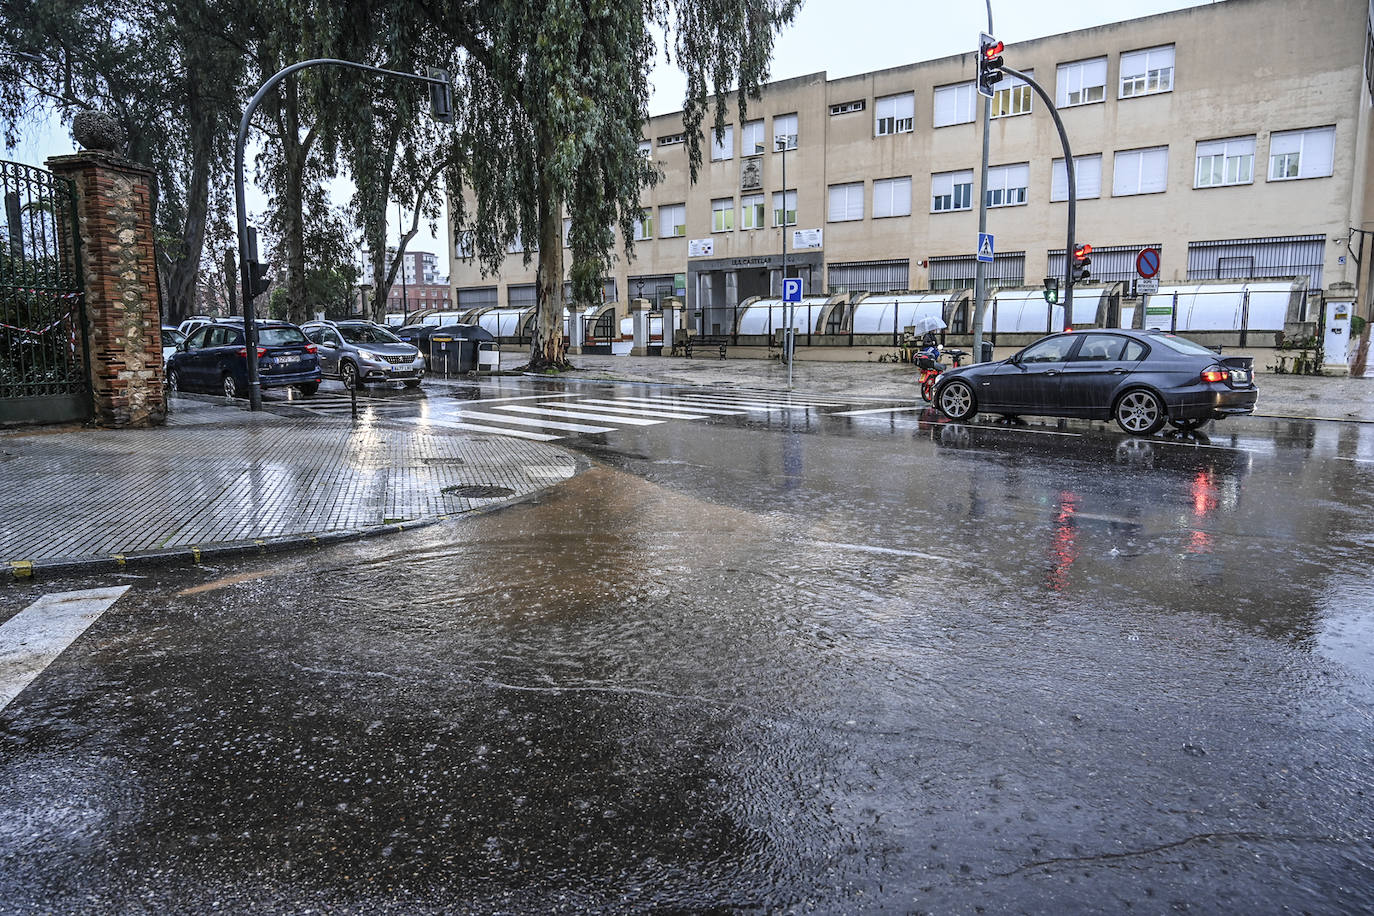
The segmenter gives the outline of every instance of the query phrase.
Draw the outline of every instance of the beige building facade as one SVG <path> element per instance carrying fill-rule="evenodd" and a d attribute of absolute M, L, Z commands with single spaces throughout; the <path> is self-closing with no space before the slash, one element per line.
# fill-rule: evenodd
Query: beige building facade
<path fill-rule="evenodd" d="M 1161 283 L 1295 278 L 1309 289 L 1360 289 L 1359 312 L 1367 314 L 1374 184 L 1369 181 L 1372 28 L 1367 0 L 1230 0 L 1007 46 L 1005 63 L 1032 76 L 1053 97 L 1072 146 L 1077 174 L 1077 241 L 1093 244 L 1092 278 L 1078 297 L 1095 296 L 1094 287 L 1133 280 L 1140 249 L 1159 248 Z M 709 139 L 698 181 L 690 184 L 680 112 L 649 118 L 640 147 L 662 167 L 665 179 L 643 197 L 645 216 L 632 263 L 621 257 L 604 287 L 607 301 L 685 299 L 687 323 L 703 333 L 730 333 L 731 318 L 750 297 L 778 295 L 785 242 L 788 276 L 802 277 L 808 295 L 972 288 L 975 265 L 981 115 L 973 53 L 838 79 L 819 73 L 768 84 L 743 121 L 733 107 L 725 140 Z M 1060 139 L 1043 101 L 1009 77 L 992 99 L 988 225 L 997 253 L 987 275 L 993 287 L 1028 287 L 1064 272 L 1067 185 Z M 487 277 L 455 252 L 452 282 L 456 308 L 532 304 L 533 269 L 512 253 L 499 277 Z M 955 333 L 968 317 L 953 315 Z"/>

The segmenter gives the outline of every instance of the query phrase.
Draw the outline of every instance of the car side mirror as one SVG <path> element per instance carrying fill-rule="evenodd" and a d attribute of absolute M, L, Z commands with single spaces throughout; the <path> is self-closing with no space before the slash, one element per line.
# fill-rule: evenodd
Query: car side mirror
<path fill-rule="evenodd" d="M 177 344 L 175 348 L 178 352 L 186 352 L 189 350 L 189 346 L 188 342 L 183 340 L 183 341 Z"/>

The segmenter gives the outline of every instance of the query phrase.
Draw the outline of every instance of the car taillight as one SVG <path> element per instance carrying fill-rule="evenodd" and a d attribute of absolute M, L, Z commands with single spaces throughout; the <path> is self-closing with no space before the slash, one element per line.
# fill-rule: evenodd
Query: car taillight
<path fill-rule="evenodd" d="M 1201 373 L 1202 381 L 1214 383 L 1223 382 L 1229 379 L 1230 375 L 1229 370 L 1219 366 L 1213 366 L 1206 369 Z"/>
<path fill-rule="evenodd" d="M 261 358 L 265 356 L 267 352 L 266 347 L 258 347 L 256 350 L 258 357 Z M 237 353 L 241 357 L 247 357 L 247 348 L 240 348 Z"/>
<path fill-rule="evenodd" d="M 310 344 L 305 346 L 305 352 L 309 354 L 317 354 L 317 345 Z"/>

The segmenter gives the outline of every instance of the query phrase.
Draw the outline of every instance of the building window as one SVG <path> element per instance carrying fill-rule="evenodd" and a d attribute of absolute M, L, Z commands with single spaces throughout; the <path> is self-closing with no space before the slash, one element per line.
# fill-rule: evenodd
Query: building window
<path fill-rule="evenodd" d="M 1169 45 L 1122 54 L 1120 70 L 1120 98 L 1125 98 L 1171 91 L 1173 84 L 1174 62 L 1174 46 Z"/>
<path fill-rule="evenodd" d="M 978 263 L 974 255 L 935 257 L 929 258 L 929 289 L 934 290 L 953 290 L 973 287 Z M 1020 286 L 1024 284 L 1025 270 L 1025 251 L 997 253 L 992 264 L 985 268 L 985 278 L 989 286 L 1004 287 Z"/>
<path fill-rule="evenodd" d="M 784 192 L 773 192 L 774 226 L 795 225 L 797 221 L 796 202 L 798 193 L 794 190 Z"/>
<path fill-rule="evenodd" d="M 507 254 L 513 254 L 522 253 L 524 250 L 523 242 L 519 232 L 517 231 L 507 245 Z"/>
<path fill-rule="evenodd" d="M 658 145 L 661 147 L 685 143 L 685 132 L 658 137 Z"/>
<path fill-rule="evenodd" d="M 970 82 L 949 86 L 939 87 L 934 90 L 934 127 L 940 127 L 964 123 L 972 123 L 975 119 L 976 100 L 977 95 L 974 83 Z"/>
<path fill-rule="evenodd" d="M 1107 74 L 1107 57 L 1062 64 L 1057 69 L 1057 105 L 1061 108 L 1105 101 L 1105 89 Z"/>
<path fill-rule="evenodd" d="M 1102 158 L 1101 153 L 1074 157 L 1076 200 L 1083 200 L 1100 198 L 1101 192 Z M 1068 197 L 1067 175 L 1063 158 L 1052 160 L 1051 202 L 1067 201 Z"/>
<path fill-rule="evenodd" d="M 1307 178 L 1328 177 L 1333 174 L 1334 158 L 1334 126 L 1310 129 L 1278 132 L 1271 134 L 1269 181 L 1276 181 Z"/>
<path fill-rule="evenodd" d="M 911 177 L 900 177 L 889 179 L 877 180 L 873 181 L 873 218 L 881 218 L 907 216 L 911 214 Z"/>
<path fill-rule="evenodd" d="M 1322 272 L 1327 241 L 1324 235 L 1297 236 L 1190 242 L 1188 250 L 1188 280 L 1308 277 L 1310 290 L 1322 287 Z"/>
<path fill-rule="evenodd" d="M 996 118 L 1027 114 L 1032 111 L 1032 90 L 1026 82 L 1016 77 L 1005 76 L 994 87 L 994 93 L 991 103 L 991 117 Z M 1028 71 L 1027 75 L 1034 77 L 1033 71 Z"/>
<path fill-rule="evenodd" d="M 462 259 L 469 259 L 473 257 L 475 251 L 474 240 L 474 233 L 470 230 L 466 230 L 458 232 L 455 244 L 455 252 L 457 256 Z"/>
<path fill-rule="evenodd" d="M 1124 196 L 1163 192 L 1167 187 L 1168 146 L 1139 150 L 1116 152 L 1114 157 L 1113 196 Z"/>
<path fill-rule="evenodd" d="M 1255 136 L 1197 143 L 1195 187 L 1199 188 L 1216 186 L 1248 184 L 1253 183 Z"/>
<path fill-rule="evenodd" d="M 899 133 L 907 133 L 913 131 L 914 121 L 914 93 L 908 93 L 878 98 L 875 102 L 875 136 L 884 136 Z"/>
<path fill-rule="evenodd" d="M 909 290 L 909 261 L 905 259 L 898 260 L 894 259 L 830 264 L 827 268 L 828 293 L 833 296 L 838 293 L 864 291 L 875 293 Z M 843 310 L 837 309 L 833 311 L 838 316 Z M 826 333 L 840 333 L 838 329 Z"/>
<path fill-rule="evenodd" d="M 853 101 L 839 104 L 831 105 L 829 111 L 832 116 L 848 113 L 865 111 L 866 101 L 861 99 Z"/>
<path fill-rule="evenodd" d="M 464 310 L 482 307 L 495 307 L 498 303 L 498 289 L 494 286 L 489 287 L 467 288 L 460 288 L 455 291 L 458 309 Z"/>
<path fill-rule="evenodd" d="M 563 247 L 565 248 L 569 247 L 569 241 L 572 222 L 571 218 L 564 218 L 562 222 L 562 237 Z"/>
<path fill-rule="evenodd" d="M 829 186 L 828 221 L 834 222 L 862 220 L 864 216 L 864 182 L 857 182 Z"/>
<path fill-rule="evenodd" d="M 784 148 L 788 150 L 796 150 L 798 143 L 798 116 L 794 114 L 775 116 L 773 120 L 774 144 L 772 148 L 776 150 Z"/>
<path fill-rule="evenodd" d="M 712 201 L 713 221 L 713 232 L 721 232 L 732 231 L 734 227 L 734 198 L 715 199 Z"/>
<path fill-rule="evenodd" d="M 508 287 L 508 306 L 512 308 L 527 308 L 534 307 L 537 303 L 537 290 L 535 284 L 513 284 Z"/>
<path fill-rule="evenodd" d="M 745 230 L 765 228 L 764 198 L 762 194 L 753 194 L 740 197 L 741 215 L 741 229 Z"/>
<path fill-rule="evenodd" d="M 723 136 L 718 140 L 712 132 L 712 150 L 711 157 L 712 161 L 719 161 L 728 160 L 733 157 L 734 139 L 733 125 L 726 125 Z"/>
<path fill-rule="evenodd" d="M 652 239 L 654 234 L 652 210 L 644 209 L 634 221 L 634 240 L 639 241 Z"/>
<path fill-rule="evenodd" d="M 1163 250 L 1160 242 L 1152 242 L 1100 247 L 1095 245 L 1092 251 L 1091 283 L 1101 283 L 1128 282 L 1138 278 L 1136 259 L 1141 250 L 1148 248 Z M 1049 276 L 1062 278 L 1065 272 L 1064 248 L 1048 250 L 1047 271 Z"/>
<path fill-rule="evenodd" d="M 652 144 L 650 140 L 641 140 L 638 145 L 638 153 L 645 159 L 651 158 L 652 152 Z"/>
<path fill-rule="evenodd" d="M 1027 192 L 1029 176 L 1029 163 L 993 167 L 989 169 L 986 191 L 988 207 L 999 207 L 1023 205 L 1027 203 Z"/>
<path fill-rule="evenodd" d="M 742 142 L 741 146 L 742 156 L 755 155 L 765 152 L 764 137 L 765 139 L 764 121 L 760 120 L 745 122 L 742 126 Z"/>
<path fill-rule="evenodd" d="M 673 205 L 664 205 L 660 207 L 660 223 L 663 228 L 663 237 L 685 236 L 686 232 L 685 219 L 685 204 L 677 204 Z"/>
<path fill-rule="evenodd" d="M 973 174 L 971 170 L 955 172 L 937 173 L 932 175 L 932 212 L 940 212 L 972 209 L 972 188 Z"/>

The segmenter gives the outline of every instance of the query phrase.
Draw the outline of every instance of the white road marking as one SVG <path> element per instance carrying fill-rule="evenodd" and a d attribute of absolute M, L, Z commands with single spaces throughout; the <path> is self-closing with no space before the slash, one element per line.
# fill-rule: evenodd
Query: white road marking
<path fill-rule="evenodd" d="M 613 400 L 597 399 L 587 399 L 585 403 L 610 405 L 623 404 L 640 404 L 656 409 L 671 411 L 689 410 L 694 413 L 713 415 L 740 416 L 747 414 L 747 410 L 741 409 L 710 408 L 700 405 L 690 405 L 664 399 L 634 398 L 627 397 Z"/>
<path fill-rule="evenodd" d="M 604 422 L 617 422 L 636 426 L 659 425 L 664 420 L 589 412 L 597 409 L 589 406 L 583 410 L 576 410 L 576 402 L 556 408 L 546 408 L 517 405 L 504 405 L 497 408 L 499 410 L 551 417 L 564 417 L 577 419 L 598 420 Z"/>
<path fill-rule="evenodd" d="M 409 418 L 397 418 L 395 422 L 401 422 L 423 427 L 428 426 L 449 429 L 455 429 L 486 433 L 491 433 L 538 441 L 553 441 L 564 437 L 557 435 L 536 433 L 523 430 L 511 429 L 444 419 L 407 417 Z"/>
<path fill-rule="evenodd" d="M 131 587 L 120 586 L 61 593 L 47 594 L 0 626 L 0 710 L 4 709 L 49 665 Z"/>
<path fill-rule="evenodd" d="M 878 414 L 887 414 L 920 410 L 923 410 L 931 406 L 922 404 L 905 406 L 833 412 L 831 415 L 836 416 L 858 416 Z"/>
<path fill-rule="evenodd" d="M 533 400 L 559 398 L 572 398 L 578 395 L 571 393 L 561 394 L 553 393 L 546 394 L 521 396 L 514 396 L 502 398 L 483 398 L 471 400 L 456 400 L 457 404 L 486 404 L 515 401 Z"/>
<path fill-rule="evenodd" d="M 597 434 L 615 431 L 610 427 L 594 426 L 585 424 L 565 423 L 549 420 L 539 420 L 478 411 L 463 410 L 458 415 L 465 422 L 467 418 L 515 424 L 521 426 L 543 427 L 581 433 Z"/>
<path fill-rule="evenodd" d="M 786 402 L 763 400 L 751 400 L 740 398 L 720 397 L 700 395 L 685 395 L 680 398 L 685 403 L 700 403 L 724 407 L 737 406 L 747 409 L 782 410 L 819 408 L 826 405 L 804 402 Z"/>
<path fill-rule="evenodd" d="M 696 420 L 705 419 L 705 415 L 634 407 L 607 406 L 607 404 L 618 402 L 596 401 L 588 400 L 579 402 L 568 402 L 564 404 L 553 403 L 540 405 L 557 409 L 562 408 L 574 409 L 584 405 L 594 405 L 587 408 L 601 412 L 668 419 Z"/>

